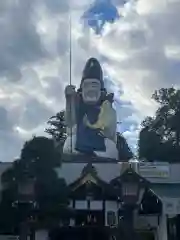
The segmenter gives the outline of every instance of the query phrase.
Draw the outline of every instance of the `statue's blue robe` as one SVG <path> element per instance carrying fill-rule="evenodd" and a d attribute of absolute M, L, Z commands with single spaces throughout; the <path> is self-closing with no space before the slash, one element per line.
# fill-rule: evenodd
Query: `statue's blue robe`
<path fill-rule="evenodd" d="M 77 110 L 77 126 L 76 145 L 76 150 L 80 152 L 87 153 L 91 153 L 94 151 L 106 151 L 105 141 L 104 137 L 100 134 L 100 130 L 98 129 L 92 129 L 88 127 L 84 124 L 83 119 L 86 113 L 88 119 L 91 124 L 93 124 L 97 121 L 99 113 L 100 113 L 100 105 L 98 106 L 89 106 L 82 104 Z"/>

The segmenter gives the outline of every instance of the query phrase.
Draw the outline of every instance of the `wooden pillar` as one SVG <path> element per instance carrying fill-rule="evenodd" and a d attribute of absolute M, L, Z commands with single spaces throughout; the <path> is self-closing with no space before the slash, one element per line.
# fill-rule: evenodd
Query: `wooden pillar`
<path fill-rule="evenodd" d="M 102 209 L 104 217 L 104 226 L 106 226 L 106 210 L 105 203 L 105 199 L 103 197 L 103 209 Z"/>
<path fill-rule="evenodd" d="M 29 240 L 35 240 L 35 231 L 33 227 L 32 227 L 30 232 L 30 236 Z"/>
<path fill-rule="evenodd" d="M 91 210 L 91 200 L 88 199 L 87 202 L 87 209 L 90 210 Z"/>
<path fill-rule="evenodd" d="M 28 226 L 27 222 L 22 222 L 21 224 L 20 222 L 20 227 L 19 232 L 20 230 L 19 239 L 22 240 L 27 240 L 28 232 Z"/>
<path fill-rule="evenodd" d="M 72 208 L 75 209 L 75 199 L 73 197 L 72 202 Z"/>

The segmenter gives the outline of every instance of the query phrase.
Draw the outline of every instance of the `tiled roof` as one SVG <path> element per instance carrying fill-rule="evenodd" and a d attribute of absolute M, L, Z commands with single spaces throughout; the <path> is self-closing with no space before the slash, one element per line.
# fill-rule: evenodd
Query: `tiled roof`
<path fill-rule="evenodd" d="M 175 184 L 170 183 L 165 184 L 161 183 L 162 184 L 157 183 L 153 183 L 150 187 L 151 189 L 155 194 L 161 198 L 163 197 L 174 198 L 180 198 L 180 185 L 179 183 Z"/>

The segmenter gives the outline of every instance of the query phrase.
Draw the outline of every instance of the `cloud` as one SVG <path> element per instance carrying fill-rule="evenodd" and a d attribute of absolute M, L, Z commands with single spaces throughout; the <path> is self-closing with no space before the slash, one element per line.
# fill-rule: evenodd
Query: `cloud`
<path fill-rule="evenodd" d="M 6 159 L 9 161 L 13 160 L 12 159 L 12 153 L 14 158 L 18 156 L 20 147 L 21 147 L 21 141 L 19 137 L 16 134 L 13 128 L 13 122 L 7 110 L 2 106 L 0 106 L 0 120 L 1 118 L 0 127 L 0 157 L 1 161 L 5 160 Z"/>
<path fill-rule="evenodd" d="M 55 1 L 47 0 L 42 1 L 44 2 L 48 10 L 53 14 L 59 14 L 63 13 L 62 14 L 66 13 L 69 9 L 70 5 L 69 7 L 69 3 L 68 1 L 64 1 L 54 0 Z"/>
<path fill-rule="evenodd" d="M 45 124 L 49 117 L 63 108 L 65 104 L 63 94 L 65 85 L 69 83 L 69 25 L 68 21 L 70 10 L 72 17 L 72 81 L 78 88 L 81 78 L 81 73 L 86 60 L 92 56 L 97 57 L 103 65 L 108 90 L 115 93 L 115 103 L 121 125 L 118 127 L 134 148 L 136 144 L 140 122 L 146 115 L 153 114 L 157 106 L 151 98 L 153 91 L 161 87 L 179 86 L 180 32 L 178 25 L 180 18 L 180 0 L 129 0 L 123 7 L 120 0 L 113 1 L 122 17 L 113 24 L 106 23 L 102 36 L 98 36 L 89 28 L 83 28 L 81 17 L 88 8 L 91 1 L 84 0 L 79 2 L 74 0 L 65 1 L 35 0 L 23 0 L 15 1 L 7 0 L 0 3 L 0 25 L 1 29 L 0 48 L 0 112 L 1 122 L 0 131 L 1 135 L 0 146 L 0 161 L 10 161 L 19 155 L 23 142 L 34 134 L 44 134 Z"/>
<path fill-rule="evenodd" d="M 11 0 L 0 3 L 1 14 L 0 29 L 1 27 L 0 50 L 1 54 L 0 63 L 0 76 L 4 76 L 11 80 L 15 81 L 19 80 L 21 76 L 21 72 L 20 68 L 24 65 L 37 61 L 41 58 L 46 56 L 45 52 L 42 48 L 39 36 L 36 31 L 36 29 L 33 20 L 33 9 L 35 1 L 20 0 L 18 1 L 9 1 Z"/>

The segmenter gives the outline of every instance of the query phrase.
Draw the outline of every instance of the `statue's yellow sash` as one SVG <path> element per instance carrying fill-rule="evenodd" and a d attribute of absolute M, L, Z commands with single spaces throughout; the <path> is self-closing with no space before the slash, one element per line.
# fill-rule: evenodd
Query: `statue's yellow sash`
<path fill-rule="evenodd" d="M 98 118 L 98 120 L 93 124 L 90 123 L 88 119 L 87 115 L 85 115 L 83 120 L 85 125 L 92 129 L 100 129 L 102 134 L 106 137 L 111 139 L 115 141 L 116 137 L 116 126 L 117 122 L 116 115 L 116 111 L 112 108 L 112 104 L 107 100 L 103 102 L 102 106 L 101 104 L 100 112 Z"/>

